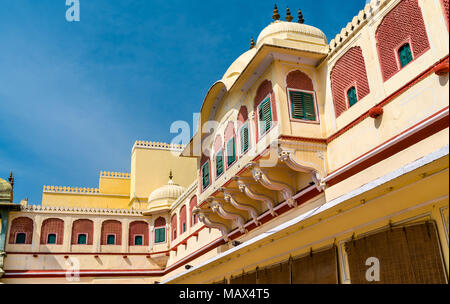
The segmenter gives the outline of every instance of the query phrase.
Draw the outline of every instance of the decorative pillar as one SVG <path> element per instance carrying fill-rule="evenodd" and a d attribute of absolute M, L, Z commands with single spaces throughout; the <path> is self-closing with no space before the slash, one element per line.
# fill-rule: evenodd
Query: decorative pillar
<path fill-rule="evenodd" d="M 40 250 L 40 243 L 41 229 L 42 223 L 44 219 L 43 216 L 39 215 L 35 215 L 34 219 L 33 228 L 32 247 L 32 252 L 39 252 Z"/>
<path fill-rule="evenodd" d="M 101 231 L 102 221 L 100 218 L 96 218 L 97 219 L 94 219 L 93 239 L 93 250 L 92 248 L 93 253 L 100 253 L 101 251 Z"/>
<path fill-rule="evenodd" d="M 128 219 L 126 219 L 122 221 L 122 253 L 128 253 L 129 249 L 129 226 L 130 220 Z"/>
<path fill-rule="evenodd" d="M 73 222 L 75 220 L 71 217 L 69 217 L 64 220 L 64 230 L 63 247 L 63 251 L 66 252 L 71 252 L 72 234 Z"/>

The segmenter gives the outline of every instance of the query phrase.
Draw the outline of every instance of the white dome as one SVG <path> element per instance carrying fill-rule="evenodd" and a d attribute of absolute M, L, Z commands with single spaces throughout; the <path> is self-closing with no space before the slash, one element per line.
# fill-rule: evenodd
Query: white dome
<path fill-rule="evenodd" d="M 304 36 L 322 39 L 324 40 L 325 44 L 327 44 L 327 40 L 325 34 L 319 29 L 309 25 L 292 22 L 280 21 L 275 21 L 265 28 L 260 34 L 257 40 L 257 44 L 260 45 L 265 41 L 270 38 L 276 38 L 285 39 L 282 34 L 291 33 L 298 34 Z"/>
<path fill-rule="evenodd" d="M 161 187 L 153 191 L 150 195 L 148 199 L 148 201 L 149 205 L 153 203 L 163 202 L 165 203 L 174 201 L 180 197 L 186 189 L 187 188 L 185 188 L 174 183 L 172 179 L 170 179 L 167 185 Z"/>

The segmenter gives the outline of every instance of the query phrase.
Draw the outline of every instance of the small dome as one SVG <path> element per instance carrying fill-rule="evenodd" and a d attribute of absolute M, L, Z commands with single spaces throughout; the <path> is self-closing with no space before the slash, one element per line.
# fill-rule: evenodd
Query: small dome
<path fill-rule="evenodd" d="M 187 188 L 185 188 L 174 183 L 172 179 L 170 179 L 167 185 L 161 187 L 153 191 L 150 195 L 148 199 L 149 206 L 153 203 L 170 203 L 174 201 L 180 197 L 186 189 Z"/>
<path fill-rule="evenodd" d="M 11 201 L 12 187 L 10 183 L 5 180 L 0 178 L 0 203 L 1 201 L 5 201 L 9 202 Z"/>
<path fill-rule="evenodd" d="M 265 28 L 260 34 L 257 41 L 258 46 L 266 41 L 271 38 L 286 39 L 285 34 L 290 33 L 314 38 L 318 38 L 327 44 L 327 40 L 325 34 L 319 29 L 309 25 L 299 23 L 291 22 L 279 21 L 275 21 Z"/>
<path fill-rule="evenodd" d="M 233 78 L 240 75 L 241 73 L 256 53 L 256 49 L 254 48 L 253 48 L 244 53 L 235 60 L 230 66 L 222 78 L 223 81 L 226 81 L 228 79 Z"/>

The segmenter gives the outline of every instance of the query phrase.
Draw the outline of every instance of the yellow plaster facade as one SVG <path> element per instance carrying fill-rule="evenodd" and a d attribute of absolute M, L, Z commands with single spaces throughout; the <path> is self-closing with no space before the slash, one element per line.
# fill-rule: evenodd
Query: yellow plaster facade
<path fill-rule="evenodd" d="M 130 174 L 101 172 L 99 189 L 44 187 L 42 206 L 22 206 L 22 210 L 10 212 L 3 282 L 8 283 L 130 283 L 205 284 L 225 282 L 263 283 L 264 274 L 274 265 L 284 265 L 295 280 L 302 277 L 302 268 L 295 270 L 295 265 L 324 252 L 335 257 L 320 265 L 300 282 L 346 284 L 359 282 L 364 267 L 350 253 L 349 244 L 373 240 L 381 234 L 394 234 L 402 229 L 416 240 L 420 239 L 413 231 L 428 228 L 428 243 L 419 243 L 437 262 L 433 269 L 425 259 L 416 262 L 430 271 L 428 280 L 414 281 L 448 283 L 449 265 L 448 167 L 449 136 L 448 119 L 449 91 L 448 60 L 449 48 L 448 21 L 441 1 L 411 0 L 372 0 L 330 43 L 320 30 L 306 24 L 275 20 L 262 31 L 255 45 L 232 64 L 221 79 L 212 85 L 202 104 L 198 130 L 187 146 L 138 141 L 132 149 Z M 390 13 L 406 3 L 422 17 L 428 47 L 390 77 L 385 79 L 377 34 Z M 350 107 L 350 99 L 341 114 L 335 91 L 344 89 L 332 81 L 332 72 L 339 69 L 340 60 L 356 47 L 361 50 L 364 66 L 350 66 L 365 71 L 369 92 Z M 299 116 L 308 106 L 304 98 L 300 106 L 291 91 L 310 96 L 309 116 Z M 79 262 L 79 280 L 67 280 L 67 272 L 72 273 L 71 258 Z M 397 273 L 382 266 L 381 283 L 398 282 L 384 279 Z M 384 242 L 374 246 L 382 257 L 390 243 Z M 390 252 L 397 259 L 407 259 L 402 254 L 419 254 L 412 249 L 408 252 Z M 355 76 L 353 85 L 358 93 L 364 90 L 361 79 Z M 271 126 L 265 130 L 262 122 L 269 110 Z M 235 154 L 230 158 L 228 145 L 234 139 Z M 208 124 L 213 121 L 218 125 L 210 134 Z M 325 271 L 331 274 L 325 279 L 317 276 Z M 245 126 L 248 130 L 247 137 L 241 135 Z M 347 95 L 351 88 L 342 83 Z M 64 235 L 59 242 L 58 232 Z"/>

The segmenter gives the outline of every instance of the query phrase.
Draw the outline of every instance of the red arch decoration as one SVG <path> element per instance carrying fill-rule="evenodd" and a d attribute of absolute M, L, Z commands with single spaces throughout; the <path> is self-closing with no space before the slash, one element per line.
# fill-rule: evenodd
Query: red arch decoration
<path fill-rule="evenodd" d="M 56 234 L 56 245 L 61 245 L 63 244 L 64 234 L 64 221 L 60 219 L 55 218 L 51 218 L 43 221 L 41 228 L 41 241 L 40 239 L 41 244 L 47 244 L 48 233 L 49 234 Z"/>
<path fill-rule="evenodd" d="M 299 70 L 296 70 L 289 73 L 286 78 L 286 83 L 288 88 L 297 89 L 301 90 L 314 91 L 314 88 L 313 83 L 311 79 L 308 75 L 303 72 Z"/>
<path fill-rule="evenodd" d="M 193 209 L 197 206 L 197 196 L 193 196 L 190 201 L 190 207 L 191 221 L 190 225 L 191 227 L 195 225 L 197 222 L 197 217 L 194 217 L 193 213 Z"/>
<path fill-rule="evenodd" d="M 129 246 L 133 246 L 135 245 L 134 241 L 136 235 L 140 235 L 143 236 L 143 245 L 148 247 L 149 243 L 149 227 L 147 222 L 143 221 L 135 221 L 129 224 Z"/>
<path fill-rule="evenodd" d="M 102 226 L 101 237 L 101 245 L 107 245 L 107 235 L 112 234 L 116 235 L 116 245 L 122 245 L 122 224 L 120 221 L 112 220 L 108 220 L 103 222 Z"/>
<path fill-rule="evenodd" d="M 19 233 L 25 233 L 26 237 L 25 244 L 28 245 L 32 244 L 33 232 L 33 228 L 34 224 L 32 219 L 27 217 L 20 217 L 13 220 L 12 220 L 10 229 L 9 238 L 9 244 L 15 244 L 16 238 L 16 234 Z"/>
<path fill-rule="evenodd" d="M 417 0 L 403 0 L 385 16 L 376 31 L 377 48 L 383 76 L 385 81 L 389 79 L 401 69 L 397 58 L 397 49 L 403 44 L 407 42 L 411 42 L 411 47 L 414 59 L 426 52 L 430 46 L 421 10 Z"/>
<path fill-rule="evenodd" d="M 84 219 L 80 219 L 73 222 L 72 231 L 72 240 L 71 238 L 72 245 L 74 245 L 78 244 L 78 235 L 81 234 L 87 234 L 87 245 L 93 245 L 93 236 L 94 224 L 92 220 Z"/>
<path fill-rule="evenodd" d="M 331 72 L 331 84 L 336 117 L 339 117 L 344 111 L 348 109 L 347 92 L 352 86 L 356 87 L 358 100 L 360 100 L 370 93 L 365 62 L 361 47 L 353 47 L 338 59 Z"/>

